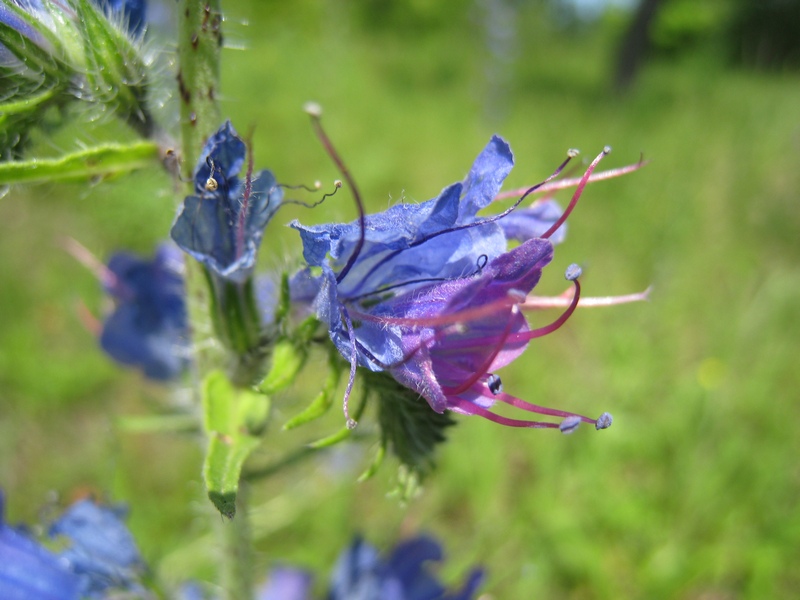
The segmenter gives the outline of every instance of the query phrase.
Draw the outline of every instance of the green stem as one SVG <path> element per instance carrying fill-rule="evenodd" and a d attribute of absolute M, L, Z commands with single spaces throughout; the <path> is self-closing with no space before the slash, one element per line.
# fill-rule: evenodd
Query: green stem
<path fill-rule="evenodd" d="M 239 487 L 236 502 L 236 517 L 232 519 L 222 519 L 219 526 L 220 530 L 219 540 L 222 544 L 220 562 L 221 582 L 225 600 L 250 600 L 253 596 L 254 579 L 253 572 L 253 550 L 250 517 L 248 513 L 248 487 L 242 483 Z"/>
<path fill-rule="evenodd" d="M 223 120 L 217 100 L 220 77 L 220 54 L 222 42 L 220 0 L 179 0 L 180 16 L 178 51 L 179 69 L 177 79 L 180 103 L 181 135 L 182 139 L 181 156 L 184 180 L 188 181 L 186 193 L 192 193 L 193 170 L 205 142 L 217 129 Z M 250 600 L 253 594 L 252 581 L 253 563 L 246 506 L 241 489 L 238 497 L 240 505 L 235 519 L 223 521 L 219 527 L 219 541 L 222 545 L 219 565 L 223 588 L 223 597 L 227 600 Z M 212 369 L 222 367 L 225 356 L 212 349 L 218 345 L 210 343 L 213 333 L 209 317 L 211 304 L 209 287 L 201 265 L 191 260 L 186 263 L 187 304 L 195 350 L 196 390 L 200 390 L 200 383 Z"/>

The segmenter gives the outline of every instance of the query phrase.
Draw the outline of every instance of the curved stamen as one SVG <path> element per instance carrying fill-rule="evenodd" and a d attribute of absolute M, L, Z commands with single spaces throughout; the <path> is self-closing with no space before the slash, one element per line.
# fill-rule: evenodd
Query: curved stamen
<path fill-rule="evenodd" d="M 601 159 L 611 152 L 611 148 L 607 145 L 600 154 L 593 160 L 580 180 L 571 200 L 567 208 L 558 219 L 541 237 L 547 239 L 564 223 L 577 204 L 578 200 L 582 194 L 583 190 L 587 184 L 592 173 Z M 531 192 L 527 192 L 521 199 L 528 195 Z"/>
<path fill-rule="evenodd" d="M 321 106 L 309 102 L 305 107 L 306 112 L 310 115 L 315 132 L 329 155 L 350 187 L 356 203 L 359 216 L 359 225 L 360 233 L 358 242 L 344 267 L 337 276 L 337 284 L 341 282 L 354 265 L 364 245 L 366 224 L 365 209 L 357 186 L 348 169 L 331 142 L 321 125 Z"/>
<path fill-rule="evenodd" d="M 309 203 L 293 199 L 289 199 L 283 200 L 280 206 L 276 210 L 276 211 L 285 205 L 297 205 L 308 209 L 312 209 L 322 204 L 327 199 L 334 196 L 336 193 L 342 186 L 341 180 L 334 180 L 334 191 L 329 193 L 325 193 L 320 200 L 312 203 Z M 304 189 L 311 192 L 320 190 L 321 185 L 318 181 L 317 184 L 316 190 L 313 190 L 307 186 L 303 185 L 296 186 L 292 186 L 285 184 L 278 184 L 276 187 L 288 189 Z"/>
<path fill-rule="evenodd" d="M 516 306 L 512 306 L 508 321 L 498 342 L 490 354 L 479 368 L 467 379 L 458 386 L 454 388 L 449 388 L 443 387 L 442 390 L 446 395 L 457 395 L 469 389 L 477 382 L 483 378 L 488 372 L 496 358 L 504 348 L 512 327 L 515 322 L 515 317 L 519 314 L 519 310 Z"/>
<path fill-rule="evenodd" d="M 356 302 L 370 296 L 379 295 L 383 294 L 394 289 L 410 285 L 448 281 L 455 281 L 481 275 L 484 268 L 488 262 L 488 257 L 485 253 L 478 257 L 476 265 L 476 271 L 469 274 L 456 277 L 422 278 L 414 280 L 410 280 L 396 284 L 384 286 L 378 289 L 360 294 L 355 296 L 351 296 L 347 298 L 347 302 Z"/>
<path fill-rule="evenodd" d="M 633 172 L 647 165 L 649 161 L 645 161 L 642 156 L 637 163 L 592 174 L 587 182 L 591 183 L 609 179 Z M 536 193 L 544 193 L 556 191 L 576 186 L 582 181 L 583 177 L 575 177 L 542 184 L 536 189 Z M 494 200 L 499 201 L 517 197 L 529 191 L 530 187 L 524 187 L 499 193 Z"/>
<path fill-rule="evenodd" d="M 343 400 L 343 410 L 346 421 L 347 428 L 352 430 L 357 426 L 357 422 L 350 417 L 348 405 L 350 395 L 355 381 L 358 357 L 355 334 L 351 319 L 346 308 L 342 307 L 341 312 L 345 322 L 348 332 L 349 339 L 351 344 L 350 363 L 350 373 Z"/>
<path fill-rule="evenodd" d="M 362 279 L 362 281 L 368 281 L 371 276 L 380 268 L 399 254 L 409 249 L 417 247 L 439 236 L 488 224 L 493 223 L 503 218 L 515 210 L 524 200 L 529 194 L 533 193 L 548 182 L 557 177 L 574 157 L 578 155 L 578 151 L 570 149 L 567 157 L 551 175 L 542 182 L 528 189 L 525 194 L 521 197 L 511 206 L 504 211 L 496 215 L 477 220 L 450 228 L 434 232 L 410 243 L 407 247 L 391 251 L 373 266 Z M 337 282 L 342 280 L 337 277 Z"/>
<path fill-rule="evenodd" d="M 568 307 L 555 321 L 543 327 L 523 332 L 509 334 L 504 340 L 511 344 L 525 343 L 533 339 L 547 335 L 559 329 L 570 317 L 577 307 L 580 300 L 581 287 L 579 282 L 576 278 L 573 282 L 575 286 L 575 291 Z M 453 340 L 448 342 L 448 350 L 468 349 L 489 344 L 496 344 L 500 336 L 491 336 L 485 338 L 462 340 L 464 341 Z"/>

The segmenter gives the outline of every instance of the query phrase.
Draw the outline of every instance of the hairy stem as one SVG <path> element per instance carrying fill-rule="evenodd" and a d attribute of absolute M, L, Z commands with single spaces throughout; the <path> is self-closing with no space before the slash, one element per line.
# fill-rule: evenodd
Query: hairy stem
<path fill-rule="evenodd" d="M 184 193 L 192 193 L 193 170 L 205 142 L 218 128 L 222 120 L 217 98 L 220 79 L 220 55 L 222 43 L 220 0 L 179 0 L 179 12 L 178 69 L 177 79 L 180 102 L 182 176 L 188 183 Z M 211 292 L 202 265 L 189 259 L 186 263 L 186 285 L 188 309 L 194 345 L 195 389 L 200 390 L 201 383 L 212 369 L 223 366 L 225 356 L 216 349 L 220 345 L 211 343 L 213 332 L 210 316 Z M 246 507 L 242 505 L 234 520 L 226 520 L 217 528 L 220 547 L 219 563 L 223 596 L 227 600 L 250 600 L 252 596 L 252 551 L 250 543 L 248 517 Z M 245 500 L 240 496 L 239 504 Z"/>

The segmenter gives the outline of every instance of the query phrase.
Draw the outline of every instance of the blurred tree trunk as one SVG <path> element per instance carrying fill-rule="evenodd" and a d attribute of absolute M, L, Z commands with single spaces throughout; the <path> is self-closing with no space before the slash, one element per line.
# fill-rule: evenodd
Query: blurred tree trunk
<path fill-rule="evenodd" d="M 650 44 L 650 29 L 658 10 L 662 4 L 662 0 L 641 0 L 634 16 L 618 48 L 616 55 L 614 73 L 614 87 L 617 92 L 623 92 L 631 86 L 641 66 Z"/>

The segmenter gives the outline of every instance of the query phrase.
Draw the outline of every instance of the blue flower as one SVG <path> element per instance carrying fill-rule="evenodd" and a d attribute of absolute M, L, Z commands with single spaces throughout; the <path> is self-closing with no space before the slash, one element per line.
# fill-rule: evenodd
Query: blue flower
<path fill-rule="evenodd" d="M 82 597 L 103 598 L 107 590 L 117 590 L 144 591 L 139 582 L 145 570 L 144 564 L 131 534 L 123 522 L 124 510 L 101 506 L 84 499 L 72 505 L 49 529 L 50 538 L 62 538 L 68 546 L 58 555 L 67 564 L 70 571 L 79 577 Z"/>
<path fill-rule="evenodd" d="M 107 598 L 110 591 L 124 590 L 140 594 L 145 591 L 139 582 L 144 572 L 144 565 L 131 535 L 123 523 L 120 510 L 101 506 L 87 500 L 75 503 L 57 520 L 50 526 L 48 534 L 51 543 L 64 548 L 58 553 L 48 550 L 21 530 L 10 527 L 3 522 L 3 498 L 0 492 L 0 598 L 7 600 L 75 600 L 82 598 Z"/>
<path fill-rule="evenodd" d="M 382 557 L 375 548 L 360 539 L 356 539 L 341 555 L 334 570 L 326 600 L 469 600 L 473 598 L 483 579 L 483 570 L 472 569 L 459 591 L 449 592 L 428 570 L 429 563 L 441 562 L 443 558 L 442 548 L 432 537 L 420 536 L 402 542 L 395 547 L 388 556 Z M 311 586 L 310 575 L 300 570 L 281 567 L 271 572 L 270 579 L 257 595 L 258 600 L 308 600 Z"/>
<path fill-rule="evenodd" d="M 0 492 L 0 598 L 7 600 L 79 600 L 81 581 L 77 575 L 70 570 L 66 561 L 46 549 L 23 531 L 9 526 L 4 521 L 4 501 Z"/>
<path fill-rule="evenodd" d="M 452 411 L 478 415 L 506 425 L 522 427 L 559 427 L 566 433 L 575 429 L 575 418 L 603 427 L 611 423 L 606 415 L 599 421 L 567 412 L 536 406 L 502 392 L 502 384 L 494 372 L 520 356 L 530 340 L 555 330 L 573 313 L 580 296 L 579 283 L 565 313 L 549 327 L 531 330 L 520 310 L 553 255 L 553 243 L 563 237 L 563 223 L 576 203 L 604 152 L 593 162 L 579 182 L 569 207 L 563 214 L 551 201 L 514 213 L 515 206 L 495 216 L 480 217 L 476 214 L 495 199 L 514 162 L 509 146 L 495 136 L 477 158 L 465 180 L 445 188 L 437 198 L 417 205 L 401 204 L 347 225 L 335 224 L 307 227 L 294 222 L 302 237 L 306 262 L 321 269 L 314 306 L 340 353 L 351 363 L 351 385 L 357 364 L 375 371 L 387 371 L 400 383 L 424 397 L 436 412 Z M 498 400 L 530 412 L 563 418 L 562 424 L 503 418 L 487 410 Z M 517 248 L 506 250 L 510 239 L 523 241 Z M 549 180 L 562 171 L 566 161 Z"/>
<path fill-rule="evenodd" d="M 104 276 L 104 287 L 115 301 L 116 307 L 105 320 L 100 336 L 101 347 L 114 359 L 124 364 L 139 367 L 147 377 L 157 380 L 168 380 L 178 377 L 188 365 L 188 328 L 184 295 L 182 255 L 175 247 L 166 244 L 159 247 L 153 259 L 144 259 L 128 253 L 118 253 L 111 258 Z"/>
<path fill-rule="evenodd" d="M 272 173 L 266 169 L 253 175 L 251 160 L 247 167 L 244 179 L 239 176 L 246 160 L 246 146 L 228 120 L 206 143 L 194 172 L 195 195 L 186 197 L 171 231 L 171 238 L 185 251 L 208 268 L 217 277 L 240 284 L 251 277 L 265 227 L 281 203 L 283 194 Z"/>

